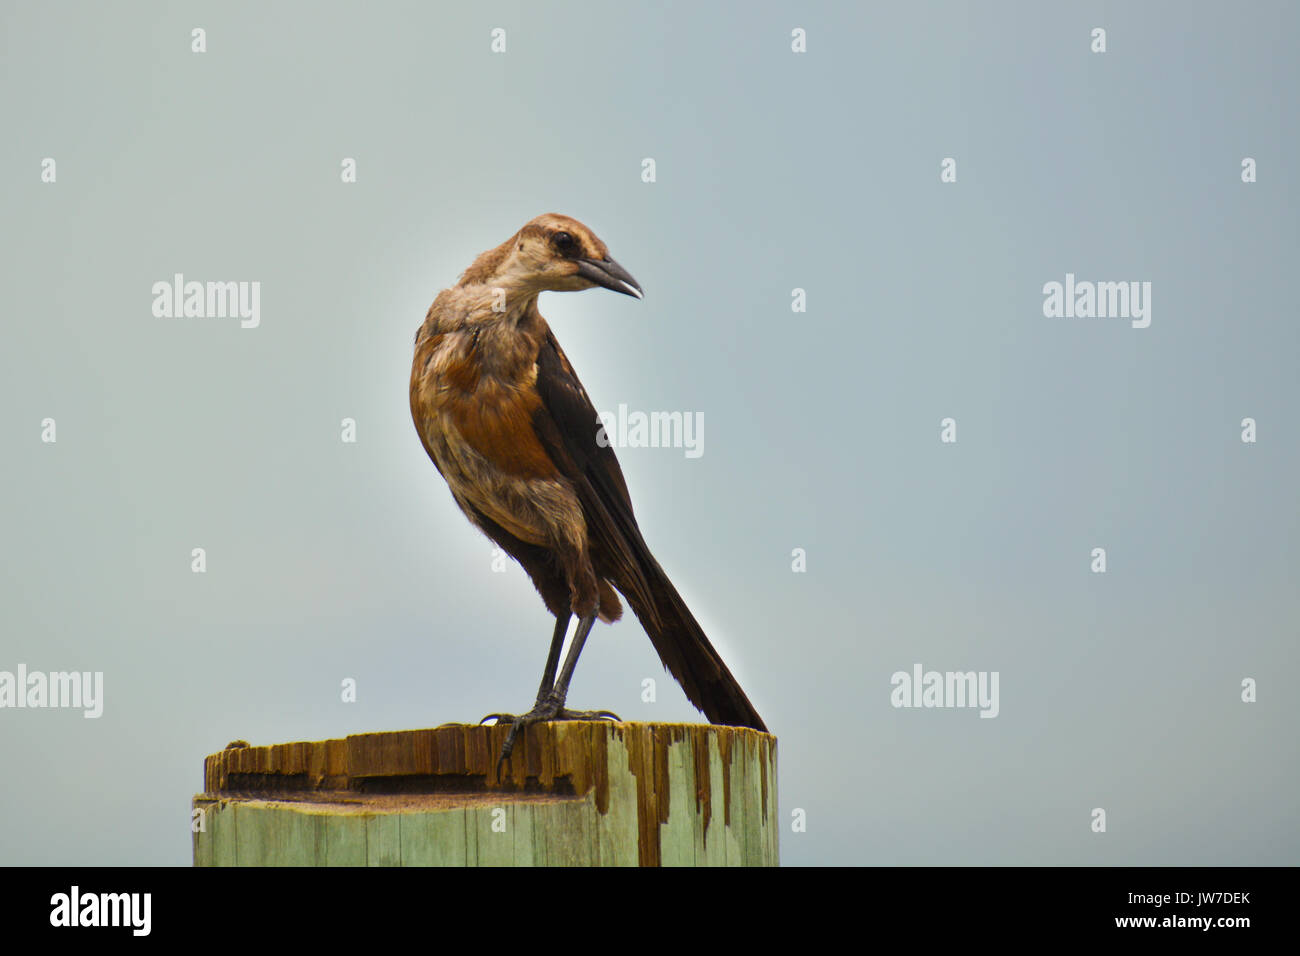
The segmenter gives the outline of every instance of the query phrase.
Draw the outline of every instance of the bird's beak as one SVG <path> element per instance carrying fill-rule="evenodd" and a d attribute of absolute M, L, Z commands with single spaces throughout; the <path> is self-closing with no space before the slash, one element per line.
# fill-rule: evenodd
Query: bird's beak
<path fill-rule="evenodd" d="M 601 260 L 591 259 L 578 259 L 578 275 L 608 289 L 633 296 L 639 299 L 643 298 L 642 289 L 633 277 L 615 261 L 609 258 Z"/>

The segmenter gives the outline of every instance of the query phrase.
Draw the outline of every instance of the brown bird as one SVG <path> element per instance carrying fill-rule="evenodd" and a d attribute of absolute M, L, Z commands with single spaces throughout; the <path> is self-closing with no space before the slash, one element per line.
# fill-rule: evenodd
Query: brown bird
<path fill-rule="evenodd" d="M 605 244 L 577 219 L 549 213 L 532 220 L 500 246 L 480 254 L 454 286 L 439 293 L 416 335 L 410 390 L 411 411 L 421 441 L 467 518 L 524 567 L 556 622 L 536 704 L 524 715 L 494 714 L 484 718 L 512 723 L 500 760 L 508 759 L 520 729 L 536 721 L 617 718 L 607 711 L 577 712 L 564 708 L 573 670 L 595 619 L 613 623 L 623 612 L 617 591 L 628 600 L 666 668 L 711 722 L 766 730 L 764 723 L 647 547 L 636 522 L 624 476 L 609 442 L 599 442 L 597 412 L 536 303 L 541 291 L 580 291 L 598 286 L 641 298 L 641 286 L 609 255 Z M 573 640 L 557 679 L 556 670 L 571 614 L 579 617 Z"/>

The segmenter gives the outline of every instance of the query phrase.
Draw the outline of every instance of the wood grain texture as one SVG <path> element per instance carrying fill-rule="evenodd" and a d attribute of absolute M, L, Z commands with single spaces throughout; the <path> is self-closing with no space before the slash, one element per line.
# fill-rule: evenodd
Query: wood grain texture
<path fill-rule="evenodd" d="M 461 725 L 260 747 L 238 746 L 205 759 L 205 792 L 193 800 L 202 811 L 202 828 L 193 835 L 195 866 L 605 866 L 778 865 L 778 827 L 775 737 L 746 727 L 599 722 L 555 722 L 528 727 L 498 780 L 494 762 L 507 728 Z"/>

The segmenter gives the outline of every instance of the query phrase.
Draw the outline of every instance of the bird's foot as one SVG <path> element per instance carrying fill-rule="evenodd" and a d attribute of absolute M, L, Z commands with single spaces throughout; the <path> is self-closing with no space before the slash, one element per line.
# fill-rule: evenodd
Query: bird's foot
<path fill-rule="evenodd" d="M 522 715 L 498 713 L 490 714 L 481 719 L 480 725 L 492 719 L 498 724 L 510 723 L 510 729 L 497 762 L 496 773 L 500 779 L 502 766 L 511 755 L 516 741 L 521 731 L 529 725 L 552 721 L 605 720 L 622 721 L 618 715 L 610 711 L 573 711 L 565 708 L 563 700 L 552 694 L 539 699 L 531 711 Z"/>
<path fill-rule="evenodd" d="M 521 722 L 524 725 L 537 722 L 580 720 L 609 720 L 621 723 L 621 718 L 614 712 L 605 710 L 593 711 L 574 711 L 562 708 L 548 715 L 541 713 L 535 708 L 527 714 L 517 715 L 505 713 L 493 713 L 481 718 L 480 725 L 493 721 L 498 724 Z M 455 726 L 453 723 L 445 726 Z"/>

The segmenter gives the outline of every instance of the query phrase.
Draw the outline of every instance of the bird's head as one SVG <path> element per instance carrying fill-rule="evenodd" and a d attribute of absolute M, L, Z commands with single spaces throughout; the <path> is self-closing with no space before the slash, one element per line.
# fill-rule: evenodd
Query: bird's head
<path fill-rule="evenodd" d="M 540 216 L 527 223 L 509 242 L 484 256 L 495 255 L 490 274 L 476 280 L 531 292 L 550 291 L 579 291 L 599 286 L 639 298 L 643 297 L 642 289 L 633 277 L 609 256 L 606 245 L 585 225 L 570 217 L 553 213 Z"/>

